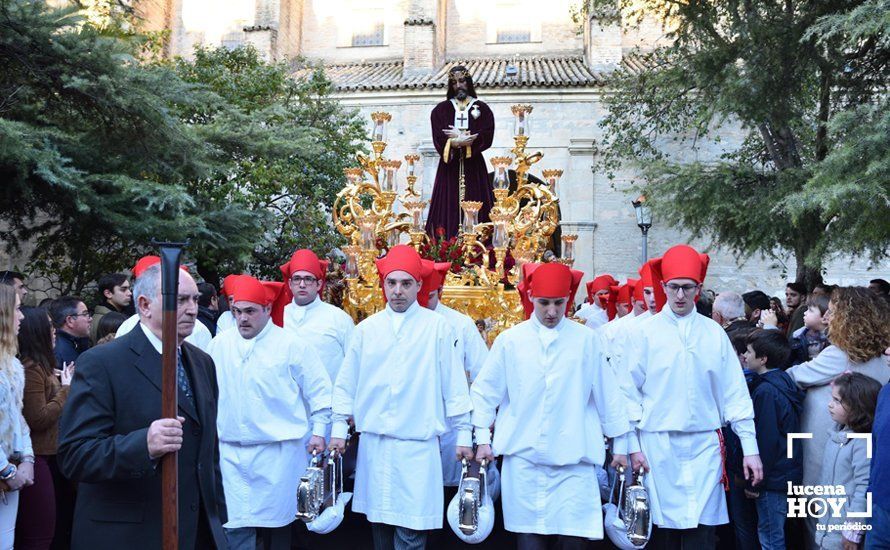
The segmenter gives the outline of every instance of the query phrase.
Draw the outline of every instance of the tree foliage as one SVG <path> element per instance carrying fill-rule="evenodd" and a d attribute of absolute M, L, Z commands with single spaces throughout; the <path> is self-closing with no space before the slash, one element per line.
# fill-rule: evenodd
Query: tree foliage
<path fill-rule="evenodd" d="M 666 30 L 668 44 L 638 54 L 646 68 L 638 72 L 618 71 L 613 82 L 614 93 L 607 98 L 600 166 L 613 177 L 617 169 L 632 164 L 640 170 L 644 179 L 640 186 L 660 218 L 744 256 L 757 253 L 780 258 L 792 252 L 798 263 L 797 277 L 811 283 L 819 279 L 823 262 L 834 253 L 868 254 L 874 261 L 886 257 L 889 240 L 885 220 L 889 215 L 887 166 L 890 149 L 886 148 L 887 28 L 873 23 L 878 14 L 886 19 L 886 0 L 819 0 L 812 2 L 761 0 L 709 2 L 655 0 L 621 0 L 622 24 L 630 28 L 649 18 L 660 19 Z M 704 143 L 714 144 L 722 129 L 736 126 L 745 132 L 741 146 L 724 152 L 711 160 L 699 161 Z M 589 11 L 615 6 L 612 0 L 591 0 Z"/>
<path fill-rule="evenodd" d="M 92 24 L 76 6 L 59 10 L 31 0 L 0 1 L 0 182 L 0 216 L 6 245 L 13 253 L 26 243 L 35 245 L 27 270 L 47 276 L 51 285 L 61 292 L 79 292 L 104 272 L 124 269 L 149 248 L 151 238 L 192 240 L 189 254 L 211 281 L 217 274 L 214 265 L 234 270 L 249 267 L 266 274 L 298 244 L 332 245 L 335 240 L 320 205 L 329 204 L 345 158 L 360 130 L 354 116 L 329 99 L 330 85 L 320 70 L 301 82 L 290 81 L 286 65 L 262 63 L 253 49 L 198 51 L 195 61 L 153 62 L 139 58 L 146 41 L 134 32 Z"/>
<path fill-rule="evenodd" d="M 264 63 L 254 48 L 196 49 L 194 61 L 178 59 L 171 64 L 184 81 L 202 86 L 213 93 L 212 100 L 188 109 L 182 116 L 191 123 L 201 139 L 217 152 L 220 166 L 210 177 L 188 183 L 189 191 L 203 204 L 236 204 L 253 212 L 265 212 L 270 215 L 248 261 L 253 272 L 268 276 L 279 277 L 278 265 L 297 247 L 310 247 L 323 254 L 342 242 L 328 221 L 335 195 L 342 186 L 343 171 L 363 137 L 364 127 L 355 113 L 341 108 L 337 102 L 329 98 L 333 86 L 319 67 L 302 80 L 293 80 L 285 63 Z M 202 272 L 223 266 L 221 254 L 210 249 L 202 252 L 199 268 Z"/>

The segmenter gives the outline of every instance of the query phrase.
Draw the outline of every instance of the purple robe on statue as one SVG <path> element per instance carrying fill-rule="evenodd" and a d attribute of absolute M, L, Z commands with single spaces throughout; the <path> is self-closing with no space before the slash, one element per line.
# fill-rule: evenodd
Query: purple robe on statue
<path fill-rule="evenodd" d="M 459 181 L 460 158 L 464 156 L 465 195 L 464 201 L 480 201 L 483 205 L 479 212 L 479 223 L 490 221 L 489 212 L 495 201 L 485 161 L 481 153 L 492 145 L 495 126 L 493 114 L 489 107 L 484 102 L 477 100 L 468 108 L 467 116 L 470 134 L 479 134 L 470 148 L 471 152 L 467 159 L 467 147 L 450 147 L 449 158 L 444 157 L 448 137 L 442 131 L 455 123 L 455 107 L 449 99 L 438 104 L 432 111 L 431 122 L 433 142 L 440 155 L 440 159 L 434 184 L 426 228 L 428 234 L 437 238 L 436 229 L 442 227 L 445 231 L 445 239 L 457 235 L 461 220 Z M 474 112 L 478 113 L 477 117 L 472 116 Z"/>

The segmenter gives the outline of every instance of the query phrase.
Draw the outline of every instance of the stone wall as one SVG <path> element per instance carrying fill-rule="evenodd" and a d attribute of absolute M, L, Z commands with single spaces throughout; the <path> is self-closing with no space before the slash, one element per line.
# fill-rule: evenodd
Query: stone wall
<path fill-rule="evenodd" d="M 313 59 L 322 59 L 329 63 L 339 63 L 420 57 L 426 59 L 429 52 L 405 52 L 405 20 L 419 18 L 433 21 L 439 30 L 430 45 L 428 40 L 409 40 L 411 47 L 432 48 L 436 57 L 503 56 L 522 54 L 545 55 L 551 53 L 582 52 L 584 45 L 583 35 L 571 19 L 570 8 L 576 0 L 552 0 L 543 11 L 539 4 L 528 0 L 328 0 L 323 2 L 299 0 L 141 0 L 140 5 L 150 27 L 161 29 L 167 20 L 172 22 L 170 54 L 189 57 L 195 44 L 235 46 L 240 43 L 258 42 L 265 48 L 269 43 L 268 36 L 261 39 L 243 34 L 243 27 L 271 27 L 277 34 L 275 47 L 267 57 L 282 59 L 301 54 Z M 352 47 L 350 41 L 352 27 L 367 22 L 369 14 L 384 14 L 384 46 Z M 498 27 L 512 24 L 521 27 L 527 24 L 531 30 L 532 42 L 499 45 L 494 38 Z"/>
<path fill-rule="evenodd" d="M 339 63 L 388 59 L 399 59 L 403 57 L 405 22 L 409 0 L 366 0 L 362 2 L 356 2 L 345 0 L 329 0 L 325 2 L 304 2 L 303 7 L 302 36 L 301 53 L 310 59 L 323 59 L 328 63 Z M 383 9 L 385 46 L 351 47 L 348 40 L 351 35 L 351 25 L 361 23 L 363 10 Z"/>
<path fill-rule="evenodd" d="M 447 0 L 446 14 L 448 31 L 447 36 L 446 55 L 450 58 L 528 54 L 544 55 L 549 53 L 580 52 L 583 46 L 583 38 L 571 18 L 570 10 L 573 0 L 549 0 L 544 10 L 541 3 L 528 0 L 517 0 L 511 3 L 506 2 L 470 0 Z M 533 26 L 533 42 L 513 44 L 493 44 L 491 26 L 510 19 L 515 13 L 521 21 L 526 21 Z"/>

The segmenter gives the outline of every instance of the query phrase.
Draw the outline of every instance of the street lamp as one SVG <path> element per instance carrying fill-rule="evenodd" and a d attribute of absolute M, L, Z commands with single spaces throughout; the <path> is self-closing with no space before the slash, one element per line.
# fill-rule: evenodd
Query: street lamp
<path fill-rule="evenodd" d="M 652 224 L 651 214 L 651 210 L 645 203 L 646 199 L 644 195 L 641 195 L 631 202 L 635 211 L 637 224 L 642 233 L 642 263 L 648 262 L 648 231 Z"/>

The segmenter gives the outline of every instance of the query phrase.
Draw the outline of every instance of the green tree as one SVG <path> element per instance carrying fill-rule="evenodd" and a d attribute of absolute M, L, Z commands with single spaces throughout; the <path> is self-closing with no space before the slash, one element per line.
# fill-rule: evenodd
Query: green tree
<path fill-rule="evenodd" d="M 843 27 L 851 13 L 868 2 L 857 0 L 706 2 L 655 0 L 620 0 L 622 26 L 638 26 L 645 18 L 659 19 L 668 30 L 668 44 L 639 55 L 646 68 L 638 72 L 620 71 L 614 76 L 612 93 L 607 98 L 601 166 L 611 174 L 628 163 L 640 169 L 644 179 L 640 186 L 660 218 L 697 236 L 707 236 L 741 256 L 756 254 L 780 258 L 791 252 L 797 261 L 797 278 L 812 284 L 820 279 L 823 262 L 833 253 L 867 254 L 875 261 L 887 256 L 888 234 L 885 221 L 890 213 L 886 169 L 890 149 L 880 148 L 882 116 L 886 118 L 886 108 L 879 107 L 886 98 L 888 51 L 886 41 L 874 38 L 888 27 L 872 26 L 856 37 Z M 738 124 L 746 134 L 742 145 L 711 162 L 691 161 L 706 140 L 718 140 L 719 128 Z M 864 154 L 870 155 L 872 171 L 860 170 L 847 181 L 836 177 L 847 166 L 858 163 Z M 616 5 L 613 0 L 590 0 L 585 9 L 606 11 Z M 874 114 L 864 126 L 848 124 L 861 111 Z M 669 154 L 669 149 L 685 151 L 681 156 Z M 874 139 L 867 145 L 861 143 L 866 134 Z M 860 211 L 867 212 L 870 219 L 862 219 Z"/>
<path fill-rule="evenodd" d="M 27 270 L 45 274 L 57 291 L 78 293 L 102 272 L 128 267 L 134 256 L 143 251 L 151 238 L 181 238 L 206 231 L 205 217 L 188 194 L 182 183 L 205 175 L 208 160 L 194 133 L 181 123 L 170 107 L 193 98 L 198 92 L 164 67 L 142 67 L 134 57 L 136 45 L 105 35 L 82 18 L 74 8 L 50 9 L 42 2 L 8 0 L 0 3 L 0 181 L 0 219 L 5 224 L 4 241 L 13 251 L 28 239 L 37 244 Z M 230 218 L 235 226 L 248 226 L 246 218 L 235 211 Z"/>
<path fill-rule="evenodd" d="M 189 191 L 200 203 L 213 205 L 234 204 L 252 212 L 263 213 L 264 238 L 258 241 L 247 261 L 251 271 L 269 277 L 280 277 L 278 267 L 296 248 L 309 247 L 324 254 L 343 242 L 330 223 L 330 209 L 336 194 L 342 187 L 343 173 L 364 136 L 364 127 L 356 112 L 346 110 L 329 97 L 333 86 L 319 67 L 300 80 L 292 78 L 289 63 L 265 63 L 253 47 L 197 49 L 193 60 L 175 59 L 172 64 L 177 74 L 187 82 L 199 85 L 213 92 L 213 100 L 190 107 L 180 115 L 193 126 L 200 137 L 214 149 L 220 165 L 212 177 L 188 183 Z M 224 250 L 207 247 L 198 251 L 198 269 L 206 278 L 216 280 L 220 268 L 238 269 Z"/>
<path fill-rule="evenodd" d="M 4 227 L 4 244 L 14 254 L 25 243 L 36 244 L 26 269 L 47 276 L 50 286 L 63 293 L 80 293 L 103 272 L 123 270 L 149 249 L 151 238 L 192 240 L 187 255 L 198 262 L 200 272 L 215 283 L 216 265 L 233 270 L 249 267 L 268 276 L 295 244 L 310 244 L 320 252 L 335 242 L 324 208 L 340 175 L 341 162 L 360 126 L 326 96 L 331 86 L 319 70 L 302 82 L 290 82 L 283 64 L 263 64 L 252 50 L 198 52 L 195 63 L 140 61 L 147 40 L 120 25 L 93 25 L 75 8 L 55 9 L 31 0 L 0 1 L 0 182 L 0 222 Z"/>

